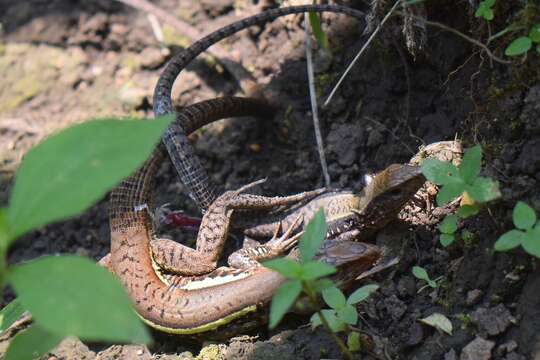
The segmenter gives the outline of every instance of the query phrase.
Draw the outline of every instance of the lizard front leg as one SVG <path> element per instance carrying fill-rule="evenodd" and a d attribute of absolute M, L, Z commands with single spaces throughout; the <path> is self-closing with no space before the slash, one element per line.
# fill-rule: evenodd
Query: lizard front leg
<path fill-rule="evenodd" d="M 284 197 L 269 197 L 240 193 L 262 181 L 258 181 L 247 185 L 235 191 L 229 191 L 220 196 L 209 208 L 203 217 L 197 239 L 196 250 L 170 240 L 164 239 L 155 240 L 151 242 L 152 255 L 156 263 L 163 269 L 169 272 L 184 275 L 199 275 L 207 273 L 215 269 L 218 261 L 221 256 L 231 223 L 231 216 L 234 210 L 240 209 L 251 210 L 262 210 L 269 209 L 279 206 L 292 204 L 317 195 L 325 191 L 324 189 L 315 190 Z"/>

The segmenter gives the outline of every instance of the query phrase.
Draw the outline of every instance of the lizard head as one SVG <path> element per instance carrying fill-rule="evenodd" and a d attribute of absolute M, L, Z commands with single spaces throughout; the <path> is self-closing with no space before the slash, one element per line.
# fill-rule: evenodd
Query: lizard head
<path fill-rule="evenodd" d="M 424 177 L 419 166 L 404 164 L 392 164 L 382 171 L 371 177 L 368 183 L 361 193 L 362 203 L 356 212 L 360 218 L 362 224 L 364 224 L 368 227 L 375 227 L 380 228 L 396 217 L 401 208 L 406 204 L 419 189 L 425 181 Z"/>

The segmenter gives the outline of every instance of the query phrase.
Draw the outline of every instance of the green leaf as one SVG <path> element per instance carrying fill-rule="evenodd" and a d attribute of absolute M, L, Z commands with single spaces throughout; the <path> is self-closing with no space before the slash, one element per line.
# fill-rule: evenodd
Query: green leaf
<path fill-rule="evenodd" d="M 285 277 L 292 279 L 301 279 L 303 271 L 301 265 L 297 262 L 293 260 L 285 258 L 276 258 L 278 259 L 273 259 L 262 263 L 264 266 L 278 272 Z"/>
<path fill-rule="evenodd" d="M 426 281 L 430 280 L 429 276 L 426 270 L 422 267 L 418 266 L 414 266 L 412 270 L 413 275 L 417 278 L 421 280 L 425 280 Z"/>
<path fill-rule="evenodd" d="M 310 280 L 317 279 L 321 277 L 333 274 L 338 270 L 334 267 L 325 263 L 317 261 L 310 261 L 302 265 L 302 271 L 301 280 Z"/>
<path fill-rule="evenodd" d="M 440 234 L 440 242 L 443 247 L 447 247 L 452 244 L 455 240 L 455 236 L 452 234 L 447 234 L 444 233 Z"/>
<path fill-rule="evenodd" d="M 348 334 L 347 342 L 347 346 L 350 352 L 358 352 L 361 348 L 360 337 L 360 333 L 356 332 L 352 332 Z"/>
<path fill-rule="evenodd" d="M 270 308 L 270 315 L 269 328 L 271 329 L 275 327 L 294 303 L 303 288 L 299 280 L 289 280 L 281 285 L 273 296 Z"/>
<path fill-rule="evenodd" d="M 484 0 L 483 2 L 487 8 L 492 8 L 494 5 L 496 1 L 497 0 Z"/>
<path fill-rule="evenodd" d="M 475 215 L 479 212 L 480 209 L 479 209 L 478 205 L 474 204 L 472 205 L 463 205 L 458 208 L 457 212 L 458 216 L 464 219 Z"/>
<path fill-rule="evenodd" d="M 456 181 L 461 182 L 459 178 L 459 172 L 457 168 L 452 164 L 448 162 L 444 162 L 433 158 L 429 158 L 424 161 L 421 166 L 424 175 L 426 179 L 438 185 L 444 185 L 456 182 Z"/>
<path fill-rule="evenodd" d="M 458 217 L 455 215 L 449 215 L 444 218 L 444 219 L 438 226 L 441 233 L 446 234 L 454 234 L 457 229 L 457 225 Z"/>
<path fill-rule="evenodd" d="M 314 313 L 316 314 L 313 314 L 311 318 L 310 317 L 311 328 L 314 329 L 317 327 L 322 325 L 322 321 L 318 313 Z"/>
<path fill-rule="evenodd" d="M 540 43 L 540 24 L 535 24 L 537 25 L 533 25 L 528 35 L 528 36 L 531 40 L 532 41 L 536 43 Z"/>
<path fill-rule="evenodd" d="M 448 318 L 442 314 L 438 313 L 433 313 L 433 314 L 425 318 L 418 320 L 421 322 L 436 328 L 442 331 L 451 336 L 452 334 L 453 329 L 452 324 Z"/>
<path fill-rule="evenodd" d="M 372 285 L 366 285 L 356 290 L 348 297 L 347 302 L 349 304 L 353 305 L 365 300 L 366 299 L 374 292 L 379 289 L 379 286 L 374 284 L 370 284 Z"/>
<path fill-rule="evenodd" d="M 0 208 L 0 256 L 4 256 L 5 255 L 1 252 L 5 252 L 9 244 L 13 238 L 13 237 L 10 231 L 9 224 L 7 220 L 7 212 L 5 208 Z"/>
<path fill-rule="evenodd" d="M 16 175 L 8 210 L 8 218 L 14 236 L 19 236 L 28 231 L 52 222 L 78 214 L 104 196 L 107 191 L 121 180 L 132 173 L 147 158 L 172 118 L 147 121 L 96 120 L 76 125 L 48 138 L 27 153 Z"/>
<path fill-rule="evenodd" d="M 472 184 L 479 174 L 481 168 L 482 150 L 480 146 L 476 145 L 465 152 L 462 162 L 459 169 L 460 175 L 464 182 L 468 184 Z"/>
<path fill-rule="evenodd" d="M 33 324 L 30 328 L 19 333 L 15 337 L 10 343 L 4 358 L 6 360 L 31 360 L 39 358 L 50 350 L 57 346 L 65 336 L 50 332 L 42 328 L 37 324 Z"/>
<path fill-rule="evenodd" d="M 472 241 L 474 238 L 474 234 L 470 231 L 466 229 L 463 229 L 461 232 L 461 238 L 466 242 Z"/>
<path fill-rule="evenodd" d="M 14 299 L 0 311 L 0 332 L 4 332 L 8 328 L 23 315 L 26 310 L 22 305 L 18 299 Z"/>
<path fill-rule="evenodd" d="M 340 331 L 344 331 L 346 328 L 346 323 L 341 320 L 337 315 L 335 311 L 336 310 L 324 309 L 320 311 L 328 323 L 331 330 L 335 333 Z"/>
<path fill-rule="evenodd" d="M 514 225 L 519 229 L 523 230 L 527 230 L 533 227 L 537 219 L 535 211 L 529 206 L 525 203 L 521 201 L 518 201 L 513 210 L 513 215 L 512 213 L 513 221 Z"/>
<path fill-rule="evenodd" d="M 343 308 L 346 304 L 346 299 L 344 295 L 340 290 L 335 287 L 331 287 L 322 291 L 322 296 L 327 305 L 334 309 L 339 309 Z"/>
<path fill-rule="evenodd" d="M 534 229 L 530 229 L 526 231 L 522 239 L 521 244 L 525 251 L 531 255 L 536 256 L 534 257 L 540 258 L 540 225 L 537 225 Z"/>
<path fill-rule="evenodd" d="M 465 188 L 465 184 L 462 182 L 454 182 L 445 185 L 440 189 L 437 195 L 436 199 L 439 206 L 445 205 L 456 198 L 462 194 Z"/>
<path fill-rule="evenodd" d="M 329 46 L 328 45 L 328 39 L 322 28 L 320 20 L 318 14 L 314 12 L 310 12 L 309 14 L 309 18 L 312 30 L 314 35 L 318 42 L 319 46 L 327 50 L 328 50 Z"/>
<path fill-rule="evenodd" d="M 334 284 L 330 279 L 324 278 L 322 279 L 314 280 L 312 283 L 312 290 L 317 293 L 321 292 L 323 290 L 334 286 Z"/>
<path fill-rule="evenodd" d="M 523 232 L 514 229 L 507 232 L 500 236 L 496 242 L 494 246 L 496 251 L 507 251 L 516 247 L 520 245 L 524 236 Z"/>
<path fill-rule="evenodd" d="M 529 37 L 523 36 L 519 37 L 511 42 L 505 50 L 505 55 L 508 56 L 515 56 L 523 54 L 527 52 L 532 46 L 532 41 Z"/>
<path fill-rule="evenodd" d="M 325 240 L 327 229 L 327 224 L 325 218 L 324 211 L 321 207 L 316 213 L 313 218 L 308 224 L 305 228 L 304 233 L 299 242 L 299 246 L 301 258 L 301 262 L 306 262 L 310 260 L 314 257 L 323 241 Z"/>
<path fill-rule="evenodd" d="M 131 307 L 131 302 L 121 285 L 108 271 L 85 258 L 74 256 L 47 256 L 19 265 L 13 266 L 8 273 L 8 280 L 14 288 L 24 308 L 28 309 L 35 320 L 43 329 L 57 334 L 72 335 L 91 341 L 109 341 L 149 343 L 151 339 L 145 327 Z"/>
<path fill-rule="evenodd" d="M 500 197 L 501 195 L 497 182 L 489 178 L 483 177 L 477 177 L 472 185 L 465 185 L 465 191 L 476 201 L 482 203 L 488 202 Z"/>
<path fill-rule="evenodd" d="M 488 8 L 487 10 L 486 8 L 483 14 L 483 18 L 488 21 L 489 21 L 493 20 L 494 16 L 494 14 L 493 10 Z"/>
<path fill-rule="evenodd" d="M 480 4 L 476 11 L 475 12 L 475 17 L 480 18 L 478 17 L 483 17 L 483 15 L 485 11 L 485 7 L 482 2 Z"/>
<path fill-rule="evenodd" d="M 354 325 L 357 323 L 358 319 L 358 314 L 356 309 L 353 305 L 347 304 L 345 304 L 345 306 L 339 309 L 336 309 L 337 316 L 344 322 L 350 325 Z"/>

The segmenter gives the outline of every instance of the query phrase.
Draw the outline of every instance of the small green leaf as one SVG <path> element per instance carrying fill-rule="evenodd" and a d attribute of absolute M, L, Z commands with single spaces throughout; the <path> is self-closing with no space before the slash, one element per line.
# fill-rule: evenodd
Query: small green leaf
<path fill-rule="evenodd" d="M 465 184 L 461 182 L 454 182 L 445 185 L 440 189 L 437 195 L 436 199 L 439 206 L 445 205 L 456 198 L 462 194 L 465 189 Z"/>
<path fill-rule="evenodd" d="M 314 35 L 318 42 L 319 46 L 327 50 L 328 50 L 329 46 L 328 45 L 328 39 L 322 28 L 320 20 L 318 14 L 314 12 L 310 12 L 309 14 L 309 18 L 312 30 Z"/>
<path fill-rule="evenodd" d="M 447 247 L 452 244 L 455 240 L 455 236 L 452 234 L 446 234 L 442 233 L 441 235 L 440 233 L 440 242 L 443 247 Z"/>
<path fill-rule="evenodd" d="M 297 280 L 289 280 L 281 285 L 273 296 L 270 308 L 270 318 L 269 325 L 270 329 L 274 328 L 280 321 L 296 300 L 302 289 L 301 281 Z"/>
<path fill-rule="evenodd" d="M 533 25 L 528 35 L 528 36 L 531 40 L 532 41 L 536 43 L 540 43 L 540 24 L 535 24 L 537 25 Z"/>
<path fill-rule="evenodd" d="M 131 307 L 131 302 L 118 280 L 105 269 L 85 258 L 74 256 L 47 256 L 19 265 L 13 266 L 8 273 L 8 280 L 15 290 L 23 307 L 29 310 L 36 322 L 45 330 L 57 334 L 77 336 L 89 341 L 113 341 L 149 343 L 151 339 L 145 327 Z"/>
<path fill-rule="evenodd" d="M 299 242 L 299 246 L 301 258 L 301 262 L 306 262 L 310 260 L 314 257 L 323 241 L 325 240 L 327 229 L 327 224 L 325 218 L 324 211 L 321 207 L 316 213 L 313 218 L 308 224 L 305 228 L 305 231 Z"/>
<path fill-rule="evenodd" d="M 497 0 L 484 0 L 483 2 L 487 8 L 492 8 L 494 5 L 496 1 Z"/>
<path fill-rule="evenodd" d="M 525 230 L 532 228 L 536 222 L 537 219 L 535 211 L 529 206 L 525 203 L 521 201 L 518 201 L 513 210 L 513 214 L 512 215 L 514 224 L 518 229 Z"/>
<path fill-rule="evenodd" d="M 55 135 L 51 136 L 28 152 L 17 172 L 8 208 L 8 218 L 14 237 L 20 236 L 28 231 L 52 222 L 78 214 L 104 196 L 107 191 L 125 177 L 131 174 L 149 155 L 173 117 L 147 121 L 96 120 L 73 126 Z"/>
<path fill-rule="evenodd" d="M 451 336 L 452 334 L 453 329 L 452 324 L 448 318 L 442 314 L 438 313 L 433 313 L 433 314 L 425 318 L 421 319 L 419 319 L 419 321 L 428 325 L 434 327 L 439 330 L 442 331 Z"/>
<path fill-rule="evenodd" d="M 520 245 L 524 236 L 523 232 L 514 229 L 507 232 L 500 236 L 496 242 L 494 246 L 496 251 L 507 251 L 516 247 Z"/>
<path fill-rule="evenodd" d="M 522 239 L 521 244 L 525 251 L 531 255 L 536 256 L 534 257 L 540 258 L 540 225 L 537 225 L 534 229 L 530 229 L 526 231 Z"/>
<path fill-rule="evenodd" d="M 501 195 L 497 182 L 489 178 L 483 177 L 477 177 L 472 185 L 465 185 L 465 191 L 476 201 L 482 203 L 488 202 L 500 197 Z"/>
<path fill-rule="evenodd" d="M 458 216 L 464 219 L 475 215 L 479 212 L 479 208 L 478 205 L 474 204 L 472 205 L 463 205 L 458 208 L 457 212 Z"/>
<path fill-rule="evenodd" d="M 475 12 L 475 17 L 480 18 L 478 17 L 483 17 L 483 15 L 485 11 L 485 6 L 481 3 Z"/>
<path fill-rule="evenodd" d="M 26 311 L 18 299 L 14 299 L 14 300 L 4 307 L 0 312 L 0 333 L 3 332 L 22 316 L 25 311 Z"/>
<path fill-rule="evenodd" d="M 444 162 L 433 158 L 429 158 L 424 161 L 421 166 L 422 168 L 422 172 L 426 178 L 428 180 L 438 185 L 444 185 L 456 182 L 456 181 L 461 182 L 459 178 L 459 172 L 457 168 L 452 164 L 448 162 Z"/>
<path fill-rule="evenodd" d="M 314 313 L 316 314 L 313 314 L 311 318 L 310 317 L 311 328 L 314 329 L 319 326 L 322 325 L 322 321 L 318 313 Z"/>
<path fill-rule="evenodd" d="M 302 271 L 301 280 L 309 280 L 318 279 L 318 278 L 333 274 L 338 270 L 334 267 L 325 263 L 317 261 L 309 261 L 302 265 Z"/>
<path fill-rule="evenodd" d="M 494 14 L 493 10 L 488 8 L 487 10 L 486 8 L 483 14 L 483 18 L 488 21 L 489 21 L 493 20 L 494 16 Z"/>
<path fill-rule="evenodd" d="M 529 37 L 523 36 L 519 37 L 511 42 L 505 50 L 505 55 L 508 56 L 515 56 L 523 54 L 527 52 L 532 46 L 532 41 Z"/>
<path fill-rule="evenodd" d="M 328 323 L 331 330 L 334 332 L 344 331 L 346 328 L 346 323 L 341 320 L 337 315 L 335 311 L 336 310 L 324 309 L 320 311 Z"/>
<path fill-rule="evenodd" d="M 322 291 L 322 296 L 327 305 L 334 309 L 339 309 L 343 308 L 346 304 L 346 299 L 344 295 L 340 290 L 335 287 L 331 287 Z"/>
<path fill-rule="evenodd" d="M 465 152 L 462 162 L 459 169 L 460 175 L 464 182 L 468 184 L 472 184 L 479 174 L 481 168 L 482 150 L 480 146 L 476 145 Z"/>
<path fill-rule="evenodd" d="M 458 217 L 455 215 L 449 215 L 444 218 L 444 219 L 438 226 L 441 233 L 446 234 L 454 234 L 457 229 L 457 225 Z"/>
<path fill-rule="evenodd" d="M 293 260 L 285 258 L 278 258 L 267 261 L 263 262 L 264 266 L 280 273 L 281 275 L 290 279 L 301 279 L 303 270 L 301 265 L 297 262 Z"/>
<path fill-rule="evenodd" d="M 350 352 L 358 352 L 361 348 L 360 337 L 360 333 L 356 332 L 352 332 L 348 334 L 347 342 L 347 346 Z"/>
<path fill-rule="evenodd" d="M 15 337 L 10 343 L 4 358 L 6 360 L 31 360 L 39 358 L 50 350 L 57 346 L 65 336 L 50 332 L 42 328 L 37 324 L 33 324 L 30 328 L 19 333 Z"/>
<path fill-rule="evenodd" d="M 413 275 L 417 278 L 421 280 L 429 281 L 430 280 L 429 276 L 424 268 L 419 266 L 414 266 L 412 270 Z"/>
<path fill-rule="evenodd" d="M 329 279 L 324 278 L 322 279 L 314 280 L 312 283 L 312 290 L 316 292 L 317 293 L 321 292 L 323 290 L 334 286 L 334 283 Z"/>
<path fill-rule="evenodd" d="M 358 314 L 356 309 L 353 305 L 347 304 L 345 304 L 345 306 L 339 309 L 336 309 L 337 316 L 344 322 L 350 325 L 354 325 L 357 323 L 358 319 Z"/>
<path fill-rule="evenodd" d="M 372 293 L 379 289 L 379 286 L 374 284 L 369 284 L 371 285 L 366 285 L 356 290 L 348 297 L 347 302 L 349 304 L 353 305 L 363 301 L 369 297 Z"/>
<path fill-rule="evenodd" d="M 470 231 L 466 229 L 463 229 L 461 233 L 461 238 L 466 242 L 472 241 L 474 238 L 474 234 Z"/>
<path fill-rule="evenodd" d="M 8 248 L 8 244 L 12 241 L 13 237 L 10 230 L 9 226 L 10 226 L 7 220 L 7 212 L 5 208 L 0 208 L 0 256 L 4 256 L 4 254 L 1 254 L 2 250 L 4 251 Z"/>

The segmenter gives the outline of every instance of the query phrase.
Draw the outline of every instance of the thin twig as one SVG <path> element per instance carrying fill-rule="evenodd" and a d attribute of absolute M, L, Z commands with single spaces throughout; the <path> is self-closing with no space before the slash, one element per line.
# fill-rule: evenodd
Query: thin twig
<path fill-rule="evenodd" d="M 400 4 L 401 0 L 397 0 L 396 2 L 390 10 L 372 33 L 366 42 L 360 50 L 342 75 L 326 100 L 323 105 L 323 108 L 327 106 L 333 97 L 338 88 L 351 69 L 373 40 L 374 38 L 382 28 L 385 23 L 390 17 L 397 7 Z"/>
<path fill-rule="evenodd" d="M 491 50 L 483 43 L 453 28 L 438 22 L 430 21 L 423 18 L 415 15 L 409 14 L 410 17 L 423 21 L 425 24 L 442 29 L 442 30 L 450 32 L 481 48 L 481 49 L 485 51 L 488 56 L 493 60 L 499 63 L 504 64 L 510 64 L 511 62 L 500 58 L 491 52 Z M 403 13 L 398 11 L 395 15 L 404 15 Z"/>
<path fill-rule="evenodd" d="M 184 36 L 192 41 L 198 40 L 205 35 L 194 27 L 162 9 L 151 3 L 146 0 L 115 0 L 142 11 L 153 15 L 160 20 L 168 24 L 174 28 Z M 251 75 L 243 66 L 230 56 L 230 54 L 223 47 L 218 44 L 214 44 L 211 48 L 205 50 L 220 62 L 236 80 L 244 92 L 249 95 L 259 90 L 254 80 Z"/>
<path fill-rule="evenodd" d="M 323 142 L 321 134 L 318 113 L 318 107 L 314 83 L 311 42 L 310 25 L 308 19 L 310 14 L 306 13 L 304 16 L 304 22 L 306 37 L 306 53 L 307 63 L 308 83 L 311 105 L 315 136 L 322 170 L 326 187 L 330 187 L 330 178 L 326 161 Z"/>

